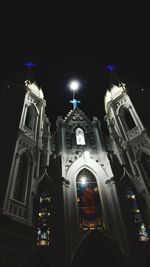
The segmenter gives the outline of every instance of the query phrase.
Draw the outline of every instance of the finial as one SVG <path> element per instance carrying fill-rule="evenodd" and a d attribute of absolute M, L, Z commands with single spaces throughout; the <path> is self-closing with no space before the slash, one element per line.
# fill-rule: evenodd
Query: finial
<path fill-rule="evenodd" d="M 24 65 L 29 68 L 31 68 L 35 66 L 35 64 L 34 64 L 30 61 L 24 64 Z"/>
<path fill-rule="evenodd" d="M 114 65 L 107 65 L 106 68 L 107 70 L 112 71 L 116 68 Z"/>

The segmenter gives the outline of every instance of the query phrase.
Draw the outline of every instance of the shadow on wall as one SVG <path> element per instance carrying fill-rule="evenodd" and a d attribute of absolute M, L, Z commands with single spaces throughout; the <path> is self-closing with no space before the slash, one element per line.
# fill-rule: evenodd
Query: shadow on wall
<path fill-rule="evenodd" d="M 41 259 L 38 260 L 34 267 L 50 267 L 50 265 L 45 261 L 47 260 L 45 260 L 41 258 Z"/>
<path fill-rule="evenodd" d="M 102 246 L 97 239 L 95 241 L 91 243 L 83 254 L 83 255 L 80 262 L 80 267 L 91 267 L 89 266 L 97 267 L 103 265 L 101 266 L 110 267 L 119 266 L 115 259 L 114 259 L 113 255 L 109 254 L 111 253 L 107 251 L 106 248 L 102 247 Z"/>

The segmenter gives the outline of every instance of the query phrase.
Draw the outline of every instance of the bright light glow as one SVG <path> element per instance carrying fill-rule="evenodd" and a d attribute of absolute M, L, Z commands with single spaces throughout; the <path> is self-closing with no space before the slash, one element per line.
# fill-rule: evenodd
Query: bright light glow
<path fill-rule="evenodd" d="M 79 89 L 80 85 L 79 81 L 75 80 L 72 80 L 71 82 L 70 80 L 69 87 L 72 91 L 77 91 Z"/>
<path fill-rule="evenodd" d="M 83 185 L 87 184 L 86 183 L 86 177 L 81 177 L 81 179 L 80 180 Z"/>
<path fill-rule="evenodd" d="M 84 132 L 81 128 L 77 128 L 75 132 L 76 134 L 76 141 L 77 145 L 85 145 L 85 139 Z"/>
<path fill-rule="evenodd" d="M 84 154 L 86 158 L 89 157 L 90 153 L 89 155 L 89 151 L 85 151 Z"/>

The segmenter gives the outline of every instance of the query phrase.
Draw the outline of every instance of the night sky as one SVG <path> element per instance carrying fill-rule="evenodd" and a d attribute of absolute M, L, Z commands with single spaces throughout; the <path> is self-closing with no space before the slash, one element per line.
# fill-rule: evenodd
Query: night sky
<path fill-rule="evenodd" d="M 68 82 L 72 79 L 79 79 L 81 86 L 75 97 L 82 101 L 79 106 L 84 113 L 91 119 L 96 116 L 102 121 L 102 127 L 106 126 L 103 120 L 105 114 L 104 107 L 104 96 L 106 91 L 110 84 L 109 72 L 105 67 L 110 64 L 116 66 L 114 73 L 117 78 L 125 83 L 137 110 L 146 128 L 150 129 L 149 117 L 150 111 L 149 63 L 150 53 L 149 39 L 150 37 L 150 16 L 141 10 L 137 13 L 135 8 L 129 12 L 123 12 L 124 6 L 119 12 L 96 7 L 80 8 L 75 1 L 72 7 L 67 9 L 46 7 L 44 2 L 39 6 L 31 7 L 30 3 L 20 1 L 20 5 L 17 8 L 10 5 L 0 9 L 0 90 L 3 90 L 3 84 L 8 83 L 14 83 L 26 79 L 27 74 L 27 70 L 24 64 L 31 60 L 35 65 L 33 71 L 36 81 L 43 90 L 46 102 L 47 102 L 46 113 L 51 123 L 51 132 L 55 130 L 57 116 L 63 116 L 64 118 L 72 107 L 69 102 L 72 98 L 72 94 L 67 86 Z M 7 173 L 9 170 L 8 162 L 11 162 L 11 153 L 8 152 L 14 150 L 14 144 L 9 144 L 5 150 L 6 143 L 2 139 L 10 137 L 10 131 L 13 133 L 12 129 L 13 121 L 8 123 L 4 117 L 6 112 L 12 112 L 8 104 L 7 106 L 7 99 L 1 99 L 1 93 L 0 98 L 7 107 L 2 115 L 1 125 L 5 124 L 6 136 L 4 131 L 1 138 L 3 147 L 2 155 L 7 150 L 3 158 L 4 164 L 2 171 L 5 175 L 2 184 L 5 189 Z M 16 96 L 16 107 L 19 100 Z M 24 90 L 21 86 L 20 90 Z M 16 140 L 15 137 L 11 140 Z"/>
<path fill-rule="evenodd" d="M 148 64 L 149 52 L 149 19 L 146 15 L 140 16 L 135 12 L 114 13 L 106 9 L 104 13 L 101 8 L 92 7 L 88 8 L 73 7 L 64 10 L 60 8 L 53 8 L 42 6 L 32 8 L 23 6 L 17 9 L 9 7 L 9 9 L 2 10 L 3 15 L 0 20 L 1 38 L 1 54 L 0 79 L 1 85 L 6 81 L 16 81 L 26 76 L 26 68 L 23 64 L 31 60 L 36 65 L 33 70 L 35 78 L 43 90 L 47 104 L 46 111 L 52 125 L 52 130 L 55 130 L 55 123 L 57 116 L 65 116 L 71 108 L 69 101 L 72 99 L 72 94 L 67 87 L 68 81 L 74 78 L 78 79 L 81 83 L 80 91 L 76 94 L 76 98 L 81 100 L 80 108 L 92 119 L 94 115 L 103 120 L 104 114 L 104 110 L 103 97 L 109 85 L 109 73 L 106 67 L 109 64 L 115 65 L 115 75 L 126 84 L 140 107 L 139 112 L 144 114 L 144 110 L 149 102 L 149 68 Z M 148 126 L 148 121 L 145 120 Z"/>

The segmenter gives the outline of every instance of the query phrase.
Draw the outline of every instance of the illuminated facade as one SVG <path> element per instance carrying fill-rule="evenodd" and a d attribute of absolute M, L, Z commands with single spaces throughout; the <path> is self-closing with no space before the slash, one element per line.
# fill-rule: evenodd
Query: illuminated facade
<path fill-rule="evenodd" d="M 48 118 L 45 111 L 46 103 L 42 90 L 35 82 L 26 81 L 21 88 L 24 95 L 20 110 L 20 116 L 16 124 L 16 132 L 14 132 L 14 147 L 9 150 L 9 141 L 4 153 L 4 162 L 9 160 L 7 150 L 12 151 L 10 158 L 10 168 L 6 176 L 7 169 L 2 165 L 5 180 L 4 195 L 1 202 L 1 237 L 0 246 L 3 254 L 0 258 L 0 267 L 14 265 L 18 267 L 60 266 L 71 267 L 96 266 L 97 262 L 105 262 L 104 266 L 137 267 L 143 266 L 148 267 L 150 246 L 150 183 L 149 179 L 150 173 L 150 138 L 134 107 L 124 84 L 118 86 L 112 85 L 111 89 L 106 91 L 105 102 L 105 119 L 109 133 L 107 138 L 102 131 L 100 121 L 95 117 L 91 120 L 76 106 L 67 115 L 64 119 L 59 115 L 56 122 L 57 128 L 52 135 L 50 129 L 50 113 Z M 10 115 L 12 126 L 15 119 L 15 111 L 13 116 L 13 109 Z M 3 139 L 8 132 L 3 131 Z M 18 87 L 13 86 L 13 92 Z M 11 103 L 13 107 L 13 94 Z"/>

